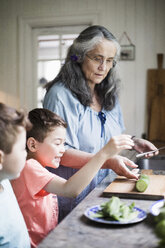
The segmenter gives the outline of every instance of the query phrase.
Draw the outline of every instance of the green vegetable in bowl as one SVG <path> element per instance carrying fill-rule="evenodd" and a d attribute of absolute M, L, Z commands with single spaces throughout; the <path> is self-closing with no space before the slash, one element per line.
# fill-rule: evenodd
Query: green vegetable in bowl
<path fill-rule="evenodd" d="M 158 237 L 164 239 L 165 237 L 165 219 L 164 219 L 160 221 L 159 221 L 156 226 L 155 231 Z"/>
<path fill-rule="evenodd" d="M 159 245 L 158 247 L 163 248 L 165 247 L 165 202 L 164 204 L 160 209 L 160 211 L 158 215 L 154 217 L 156 223 L 157 223 L 155 228 L 155 232 L 158 237 L 160 238 Z"/>
<path fill-rule="evenodd" d="M 163 240 L 162 238 L 159 242 L 159 244 L 158 248 L 165 248 L 165 237 Z"/>
<path fill-rule="evenodd" d="M 104 214 L 104 217 L 116 216 L 119 212 L 121 203 L 119 198 L 117 197 L 113 197 L 108 201 L 110 202 L 104 203 L 101 205 L 103 214 Z"/>
<path fill-rule="evenodd" d="M 141 174 L 141 175 L 137 182 L 136 183 L 136 190 L 140 192 L 144 192 L 147 188 L 149 184 L 150 180 L 148 175 L 144 174 Z"/>
<path fill-rule="evenodd" d="M 164 205 L 161 209 L 160 207 L 160 211 L 158 215 L 156 216 L 155 217 L 155 221 L 158 222 L 164 219 L 165 221 L 165 207 Z"/>
<path fill-rule="evenodd" d="M 109 201 L 102 204 L 101 205 L 101 210 L 100 210 L 92 216 L 94 217 L 101 218 L 105 218 L 109 220 L 115 220 L 125 222 L 129 221 L 137 217 L 139 212 L 135 210 L 134 209 L 134 203 L 130 204 L 129 206 L 124 203 L 117 197 L 113 196 Z"/>

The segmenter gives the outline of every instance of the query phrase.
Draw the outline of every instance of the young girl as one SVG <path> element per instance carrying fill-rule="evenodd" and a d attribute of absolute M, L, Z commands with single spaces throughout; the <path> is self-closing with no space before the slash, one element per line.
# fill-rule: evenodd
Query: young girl
<path fill-rule="evenodd" d="M 67 197 L 75 197 L 81 193 L 83 189 L 87 186 L 107 159 L 124 149 L 132 149 L 134 143 L 129 135 L 121 135 L 113 138 L 83 167 L 67 180 L 56 175 L 48 171 L 45 167 L 47 166 L 56 168 L 59 166 L 60 160 L 65 150 L 64 146 L 66 133 L 66 123 L 58 116 L 52 112 L 46 109 L 34 109 L 29 114 L 29 118 L 33 126 L 31 130 L 27 132 L 27 145 L 28 155 L 26 164 L 19 178 L 11 182 L 18 201 L 26 222 L 31 240 L 32 247 L 36 247 L 43 238 L 57 225 L 58 219 L 58 207 L 56 195 Z"/>

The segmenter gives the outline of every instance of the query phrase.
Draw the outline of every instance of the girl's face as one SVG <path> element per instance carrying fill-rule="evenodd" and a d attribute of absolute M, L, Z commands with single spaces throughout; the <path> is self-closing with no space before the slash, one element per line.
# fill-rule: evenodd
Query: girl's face
<path fill-rule="evenodd" d="M 25 165 L 26 158 L 27 154 L 26 149 L 26 132 L 24 128 L 23 127 L 19 127 L 19 131 L 15 142 L 12 148 L 12 150 L 10 154 L 4 154 L 4 156 L 2 164 L 3 167 L 1 171 L 0 169 L 0 173 L 3 173 L 4 177 L 4 178 L 13 179 L 14 179 L 20 176 L 20 172 L 21 172 Z"/>
<path fill-rule="evenodd" d="M 109 71 L 113 66 L 113 60 L 116 54 L 116 49 L 115 44 L 111 41 L 104 39 L 96 45 L 93 50 L 89 51 L 85 56 L 84 60 L 82 64 L 82 70 L 88 83 L 91 88 L 92 89 L 93 89 L 95 85 L 101 83 L 103 80 L 107 75 Z"/>
<path fill-rule="evenodd" d="M 66 130 L 64 127 L 60 126 L 59 127 L 55 127 L 53 131 L 48 132 L 47 136 L 46 137 L 42 143 L 41 143 L 37 141 L 37 147 L 34 158 L 43 166 L 47 166 L 55 168 L 58 168 L 60 163 L 61 158 L 63 155 L 65 151 L 65 147 L 64 146 L 66 134 Z"/>

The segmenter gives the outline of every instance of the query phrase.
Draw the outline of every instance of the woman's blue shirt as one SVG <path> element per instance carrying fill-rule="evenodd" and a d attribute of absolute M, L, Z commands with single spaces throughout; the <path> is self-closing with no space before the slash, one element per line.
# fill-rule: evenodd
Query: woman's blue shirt
<path fill-rule="evenodd" d="M 76 149 L 90 153 L 95 153 L 101 149 L 109 140 L 113 136 L 121 134 L 124 130 L 124 126 L 123 119 L 119 103 L 117 102 L 115 107 L 111 111 L 107 111 L 103 109 L 102 111 L 106 117 L 106 120 L 104 124 L 102 124 L 98 114 L 99 113 L 95 111 L 88 106 L 83 106 L 76 97 L 72 94 L 70 90 L 66 88 L 61 82 L 54 84 L 46 94 L 44 100 L 43 107 L 48 109 L 54 112 L 63 118 L 67 122 L 66 149 L 72 148 Z M 59 197 L 59 203 L 62 207 L 64 211 L 68 212 L 82 200 L 111 170 L 105 169 L 101 169 L 92 181 L 82 193 L 74 200 L 63 198 Z M 58 175 L 67 179 L 74 174 L 78 170 L 67 167 L 61 165 L 58 169 L 54 169 L 53 172 Z M 67 203 L 64 202 L 68 199 Z M 69 205 L 68 200 L 70 203 Z"/>

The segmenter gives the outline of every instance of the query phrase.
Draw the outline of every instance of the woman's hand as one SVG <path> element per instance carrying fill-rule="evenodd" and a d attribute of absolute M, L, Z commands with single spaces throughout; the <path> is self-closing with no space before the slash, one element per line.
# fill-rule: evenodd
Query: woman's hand
<path fill-rule="evenodd" d="M 133 138 L 134 144 L 134 145 L 133 149 L 140 153 L 148 152 L 150 151 L 154 151 L 158 149 L 152 144 L 152 143 L 147 140 L 138 138 Z M 157 151 L 150 154 L 144 156 L 148 158 L 153 156 L 155 155 L 158 155 L 159 152 Z"/>
<path fill-rule="evenodd" d="M 138 173 L 139 169 L 137 169 L 138 165 L 137 165 L 132 161 L 125 157 L 123 157 L 118 155 L 111 158 L 108 160 L 107 160 L 105 164 L 106 168 L 112 169 L 116 174 L 120 176 L 124 176 L 130 179 L 134 179 L 138 180 L 139 173 L 138 175 Z M 134 168 L 132 171 L 127 168 L 127 166 Z"/>

